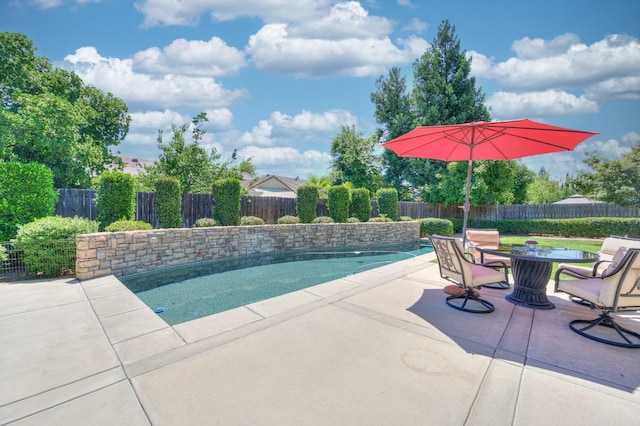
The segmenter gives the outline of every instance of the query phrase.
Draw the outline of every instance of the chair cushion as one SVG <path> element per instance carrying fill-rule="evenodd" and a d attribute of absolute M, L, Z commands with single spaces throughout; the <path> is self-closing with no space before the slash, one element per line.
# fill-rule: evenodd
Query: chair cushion
<path fill-rule="evenodd" d="M 606 268 L 602 271 L 601 275 L 608 275 L 613 272 L 622 260 L 626 254 L 629 248 L 625 247 L 620 247 L 615 254 L 612 259 L 610 263 L 608 263 Z"/>
<path fill-rule="evenodd" d="M 470 286 L 475 287 L 487 284 L 496 283 L 501 282 L 505 280 L 505 276 L 503 271 L 494 269 L 476 264 L 470 264 L 472 279 Z"/>
<path fill-rule="evenodd" d="M 599 278 L 591 278 L 589 279 L 559 280 L 557 286 L 558 290 L 568 293 L 577 297 L 596 304 L 597 305 L 601 305 L 599 298 L 603 280 Z"/>

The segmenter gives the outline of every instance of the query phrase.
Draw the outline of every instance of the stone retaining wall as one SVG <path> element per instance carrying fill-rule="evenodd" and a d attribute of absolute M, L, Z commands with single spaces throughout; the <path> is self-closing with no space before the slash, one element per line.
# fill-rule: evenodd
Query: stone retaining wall
<path fill-rule="evenodd" d="M 76 236 L 76 277 L 82 280 L 112 274 L 119 277 L 136 273 L 220 258 L 284 251 L 311 249 L 358 247 L 399 243 L 413 241 L 419 237 L 420 222 L 386 222 L 380 223 L 274 225 L 175 229 L 85 234 Z"/>

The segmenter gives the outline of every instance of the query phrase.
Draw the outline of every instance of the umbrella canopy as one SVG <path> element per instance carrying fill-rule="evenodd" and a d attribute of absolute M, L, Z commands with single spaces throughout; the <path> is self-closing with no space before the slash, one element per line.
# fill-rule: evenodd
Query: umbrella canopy
<path fill-rule="evenodd" d="M 472 165 L 473 160 L 510 160 L 530 156 L 555 152 L 573 150 L 577 144 L 598 133 L 569 129 L 525 119 L 507 121 L 481 122 L 434 126 L 420 126 L 401 136 L 382 144 L 386 148 L 391 150 L 399 156 L 448 161 L 468 161 L 468 171 L 464 209 L 463 242 L 465 238 L 469 207 Z"/>

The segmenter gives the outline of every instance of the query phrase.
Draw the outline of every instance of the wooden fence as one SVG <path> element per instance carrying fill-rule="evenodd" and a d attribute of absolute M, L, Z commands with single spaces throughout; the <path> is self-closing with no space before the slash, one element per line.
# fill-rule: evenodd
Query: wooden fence
<path fill-rule="evenodd" d="M 569 204 L 516 205 L 471 206 L 470 215 L 471 220 L 531 219 L 596 217 L 640 217 L 640 209 L 633 207 L 624 207 L 603 203 L 573 205 Z M 258 216 L 269 224 L 276 224 L 278 218 L 287 215 L 296 215 L 295 198 L 243 196 L 241 200 L 241 216 Z M 61 189 L 55 214 L 66 217 L 80 216 L 95 220 L 97 212 L 94 201 L 96 190 Z M 399 202 L 398 208 L 400 216 L 408 216 L 414 218 L 463 218 L 463 210 L 456 206 L 447 206 L 417 202 Z M 182 207 L 183 227 L 192 227 L 197 219 L 212 216 L 212 198 L 210 194 L 183 194 Z M 154 227 L 158 226 L 155 208 L 155 193 L 139 192 L 136 197 L 136 210 L 135 219 L 151 223 Z M 328 210 L 325 202 L 321 200 L 318 204 L 317 213 L 320 217 L 328 215 Z M 378 216 L 376 202 L 372 201 L 372 216 Z"/>

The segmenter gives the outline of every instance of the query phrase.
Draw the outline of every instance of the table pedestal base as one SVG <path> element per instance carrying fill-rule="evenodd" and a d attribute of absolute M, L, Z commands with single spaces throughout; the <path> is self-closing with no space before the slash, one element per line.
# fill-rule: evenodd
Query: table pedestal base
<path fill-rule="evenodd" d="M 552 262 L 536 261 L 514 258 L 511 263 L 512 271 L 514 282 L 513 292 L 504 298 L 510 302 L 525 307 L 537 309 L 554 309 L 555 305 L 548 300 L 546 293 L 546 288 L 551 276 L 552 266 Z"/>

